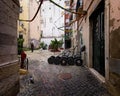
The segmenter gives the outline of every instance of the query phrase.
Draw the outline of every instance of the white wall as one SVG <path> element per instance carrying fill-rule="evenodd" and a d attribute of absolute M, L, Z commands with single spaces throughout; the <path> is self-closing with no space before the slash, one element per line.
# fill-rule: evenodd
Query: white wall
<path fill-rule="evenodd" d="M 65 11 L 61 9 L 48 1 L 44 1 L 46 2 L 43 2 L 41 10 L 41 18 L 43 23 L 41 23 L 41 30 L 43 31 L 43 35 L 41 36 L 46 37 L 52 37 L 53 36 L 58 37 L 62 35 L 63 33 L 64 35 L 64 31 L 59 30 L 56 28 L 64 26 L 64 15 L 62 13 Z M 55 0 L 56 3 L 63 6 L 64 8 L 64 0 L 58 1 L 60 0 Z M 50 42 L 50 39 L 48 38 L 49 41 L 47 42 Z M 47 43 L 46 40 L 45 42 Z"/>

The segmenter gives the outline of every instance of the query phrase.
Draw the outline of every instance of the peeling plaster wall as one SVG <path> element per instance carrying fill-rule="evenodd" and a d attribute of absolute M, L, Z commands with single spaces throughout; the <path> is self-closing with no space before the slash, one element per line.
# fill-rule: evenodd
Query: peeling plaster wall
<path fill-rule="evenodd" d="M 117 94 L 114 96 L 120 96 L 120 91 L 119 93 L 120 87 L 120 81 L 119 83 L 120 79 L 120 0 L 110 0 L 110 66 L 109 64 L 110 68 L 110 82 L 115 89 L 114 91 L 116 92 L 113 92 Z"/>
<path fill-rule="evenodd" d="M 120 67 L 120 9 L 119 4 L 120 6 L 120 1 L 117 0 L 113 1 L 111 0 L 110 5 L 110 52 L 111 66 L 111 71 L 115 72 L 116 73 L 120 74 L 120 69 L 119 71 Z M 114 71 L 114 68 L 112 66 L 113 63 L 116 63 L 113 65 L 117 67 L 116 68 Z M 117 69 L 119 70 L 116 70 Z"/>
<path fill-rule="evenodd" d="M 119 55 L 120 49 L 120 8 L 119 4 L 120 6 L 120 1 L 118 0 L 114 0 L 116 1 L 111 0 L 110 7 L 110 43 L 111 41 L 110 48 L 110 57 L 113 58 L 120 59 L 120 53 Z"/>

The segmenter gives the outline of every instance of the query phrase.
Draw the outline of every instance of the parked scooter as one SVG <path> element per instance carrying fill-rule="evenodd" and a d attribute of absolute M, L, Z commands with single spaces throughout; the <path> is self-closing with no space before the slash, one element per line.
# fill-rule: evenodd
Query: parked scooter
<path fill-rule="evenodd" d="M 59 55 L 55 57 L 56 56 L 50 56 L 48 59 L 48 63 L 51 64 L 61 65 L 59 64 L 64 65 L 74 65 L 74 64 L 78 66 L 81 66 L 83 62 L 83 60 L 81 58 L 81 54 L 84 50 L 85 52 L 85 46 L 82 46 L 80 50 L 81 51 L 76 54 L 75 55 L 75 51 L 74 53 L 75 49 L 79 46 L 75 46 L 73 49 L 65 50 L 60 54 Z"/>

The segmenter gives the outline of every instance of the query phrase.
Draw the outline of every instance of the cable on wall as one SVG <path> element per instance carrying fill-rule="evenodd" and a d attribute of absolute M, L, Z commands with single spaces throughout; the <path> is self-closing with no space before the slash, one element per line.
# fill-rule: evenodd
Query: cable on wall
<path fill-rule="evenodd" d="M 50 2 L 64 10 L 74 14 L 79 14 L 82 15 L 78 12 L 70 11 L 70 10 L 63 7 L 54 2 L 55 1 L 49 0 Z"/>
<path fill-rule="evenodd" d="M 39 11 L 44 0 L 41 0 L 40 4 L 34 16 L 31 20 L 27 20 L 19 19 L 19 21 L 32 22 L 36 17 Z"/>

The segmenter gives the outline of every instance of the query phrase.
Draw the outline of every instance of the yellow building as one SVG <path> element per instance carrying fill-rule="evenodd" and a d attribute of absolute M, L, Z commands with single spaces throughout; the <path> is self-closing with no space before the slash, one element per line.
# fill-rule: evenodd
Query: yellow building
<path fill-rule="evenodd" d="M 18 37 L 22 37 L 24 40 L 23 47 L 28 47 L 26 48 L 30 47 L 30 43 L 32 42 L 34 43 L 34 47 L 37 48 L 39 47 L 39 43 L 41 38 L 41 32 L 40 17 L 40 10 L 34 20 L 31 22 L 27 22 L 23 20 L 31 20 L 34 16 L 37 10 L 40 3 L 39 1 L 35 0 L 19 0 L 20 2 L 20 13 L 19 18 L 20 20 L 18 22 Z"/>
<path fill-rule="evenodd" d="M 22 37 L 24 40 L 23 47 L 29 47 L 29 36 L 30 38 L 29 33 L 29 22 L 22 21 L 18 21 L 18 37 Z M 26 20 L 30 19 L 29 18 L 29 0 L 19 0 L 20 4 L 20 10 L 19 19 Z"/>

